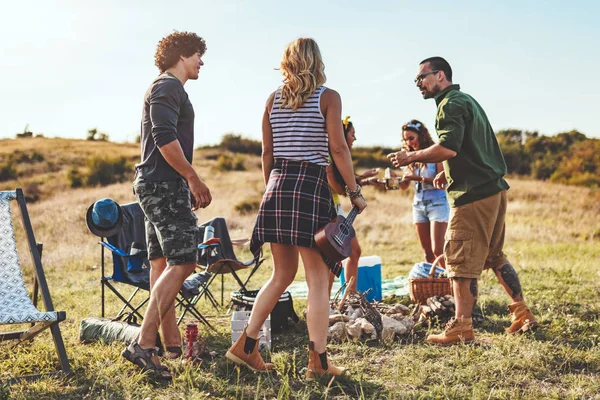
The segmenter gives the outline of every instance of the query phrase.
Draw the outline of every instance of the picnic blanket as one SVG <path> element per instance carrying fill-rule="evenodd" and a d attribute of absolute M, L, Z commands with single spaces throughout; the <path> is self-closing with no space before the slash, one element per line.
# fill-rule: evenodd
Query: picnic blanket
<path fill-rule="evenodd" d="M 398 276 L 394 278 L 385 280 L 382 281 L 382 295 L 383 297 L 395 295 L 396 296 L 408 296 L 408 276 Z M 287 289 L 294 298 L 307 298 L 308 294 L 308 288 L 306 282 L 302 281 L 303 282 L 293 282 Z M 337 277 L 332 286 L 331 296 L 334 296 L 340 287 L 340 281 Z"/>

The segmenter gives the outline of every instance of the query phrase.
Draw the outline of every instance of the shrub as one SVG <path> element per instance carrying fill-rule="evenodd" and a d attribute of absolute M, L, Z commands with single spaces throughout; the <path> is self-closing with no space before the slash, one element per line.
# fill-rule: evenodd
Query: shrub
<path fill-rule="evenodd" d="M 554 182 L 591 187 L 600 187 L 600 140 L 596 139 L 589 139 L 572 145 L 566 153 L 560 163 L 550 177 L 550 181 Z"/>
<path fill-rule="evenodd" d="M 13 160 L 18 163 L 32 163 L 41 162 L 45 160 L 44 156 L 40 153 L 36 151 L 34 151 L 31 153 L 26 153 L 19 151 L 15 151 L 9 158 Z"/>
<path fill-rule="evenodd" d="M 11 393 L 9 388 L 9 384 L 7 383 L 0 382 L 0 400 L 9 400 L 11 396 Z"/>
<path fill-rule="evenodd" d="M 34 133 L 29 130 L 29 124 L 27 124 L 24 129 L 22 133 L 18 133 L 16 134 L 16 138 L 32 138 Z"/>
<path fill-rule="evenodd" d="M 248 215 L 246 214 L 256 213 L 258 210 L 260 205 L 260 201 L 258 200 L 251 200 L 245 199 L 238 203 L 234 206 L 235 211 L 236 211 L 242 215 Z"/>
<path fill-rule="evenodd" d="M 246 170 L 244 163 L 244 159 L 239 156 L 232 157 L 234 156 L 227 154 L 221 154 L 217 160 L 217 164 L 215 167 L 216 170 L 223 171 L 242 171 Z"/>
<path fill-rule="evenodd" d="M 17 171 L 15 167 L 15 163 L 14 159 L 10 159 L 6 160 L 3 164 L 0 164 L 0 182 L 5 181 L 17 179 L 18 176 Z"/>
<path fill-rule="evenodd" d="M 110 139 L 109 138 L 108 134 L 101 132 L 99 132 L 97 128 L 94 128 L 89 130 L 87 135 L 86 140 L 95 141 L 107 141 Z"/>
<path fill-rule="evenodd" d="M 369 168 L 385 166 L 389 166 L 390 165 L 389 161 L 386 156 L 393 151 L 397 151 L 390 148 L 374 147 L 357 147 L 352 150 L 352 155 L 353 163 L 355 167 Z"/>
<path fill-rule="evenodd" d="M 225 150 L 235 153 L 242 153 L 247 154 L 262 155 L 262 144 L 260 141 L 249 139 L 233 133 L 228 133 L 223 136 L 221 142 L 220 147 Z"/>
<path fill-rule="evenodd" d="M 87 165 L 89 171 L 85 179 L 85 186 L 105 186 L 113 183 L 120 182 L 128 179 L 128 173 L 132 171 L 132 166 L 127 161 L 126 157 L 105 158 L 95 157 L 88 160 Z"/>
<path fill-rule="evenodd" d="M 205 157 L 205 159 L 210 160 L 217 160 L 220 156 L 220 154 L 216 154 L 216 153 L 214 154 L 207 154 Z"/>
<path fill-rule="evenodd" d="M 68 180 L 71 188 L 78 188 L 83 186 L 84 182 L 84 178 L 81 174 L 78 168 L 74 167 L 69 170 L 68 175 Z"/>
<path fill-rule="evenodd" d="M 28 203 L 33 203 L 37 201 L 41 198 L 42 193 L 41 192 L 39 183 L 35 182 L 27 184 L 23 187 L 23 189 L 24 197 Z"/>

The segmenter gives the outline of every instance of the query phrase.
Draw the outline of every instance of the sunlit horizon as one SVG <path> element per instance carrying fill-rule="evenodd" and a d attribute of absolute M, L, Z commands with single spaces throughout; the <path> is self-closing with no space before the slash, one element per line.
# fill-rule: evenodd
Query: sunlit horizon
<path fill-rule="evenodd" d="M 428 3 L 373 1 L 368 4 L 356 1 L 304 1 L 301 6 L 272 1 L 185 2 L 174 5 L 156 1 L 143 1 L 88 3 L 73 1 L 35 1 L 4 4 L 5 20 L 0 26 L 3 38 L 1 64 L 4 79 L 0 107 L 4 116 L 0 129 L 0 139 L 13 138 L 27 126 L 31 132 L 49 137 L 85 139 L 89 129 L 97 128 L 115 142 L 134 142 L 139 132 L 143 95 L 158 71 L 153 59 L 157 41 L 174 30 L 193 31 L 206 39 L 208 49 L 199 78 L 184 85 L 196 112 L 195 133 L 196 146 L 218 143 L 224 133 L 236 133 L 259 141 L 262 111 L 268 95 L 282 82 L 277 68 L 285 45 L 299 36 L 309 36 L 317 39 L 326 65 L 327 85 L 342 95 L 343 115 L 351 115 L 357 130 L 358 146 L 399 145 L 401 124 L 413 118 L 423 121 L 434 134 L 435 101 L 422 99 L 413 81 L 420 60 L 437 54 L 449 60 L 457 83 L 483 106 L 495 130 L 518 129 L 549 135 L 577 129 L 588 137 L 600 138 L 600 124 L 595 111 L 600 101 L 600 81 L 595 76 L 594 66 L 599 64 L 600 29 L 595 22 L 600 6 L 592 2 L 565 3 L 557 1 L 509 2 L 482 4 L 478 2 Z"/>

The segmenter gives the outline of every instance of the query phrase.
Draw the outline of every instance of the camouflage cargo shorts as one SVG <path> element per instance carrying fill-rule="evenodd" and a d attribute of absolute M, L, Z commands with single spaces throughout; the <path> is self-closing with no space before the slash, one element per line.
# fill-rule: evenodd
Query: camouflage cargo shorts
<path fill-rule="evenodd" d="M 146 238 L 149 260 L 166 257 L 168 265 L 197 264 L 197 216 L 191 211 L 190 193 L 187 183 L 183 180 L 176 181 L 154 182 L 137 179 L 134 183 L 134 193 L 145 215 Z"/>

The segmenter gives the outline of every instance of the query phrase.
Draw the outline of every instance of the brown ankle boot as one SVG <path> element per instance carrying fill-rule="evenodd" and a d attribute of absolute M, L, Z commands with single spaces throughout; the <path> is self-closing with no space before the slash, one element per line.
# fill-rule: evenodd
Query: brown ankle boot
<path fill-rule="evenodd" d="M 274 368 L 274 364 L 270 363 L 265 363 L 258 351 L 258 339 L 253 339 L 247 336 L 245 328 L 243 333 L 230 348 L 226 353 L 225 357 L 238 365 L 244 365 L 256 372 L 268 372 Z"/>
<path fill-rule="evenodd" d="M 334 376 L 342 375 L 347 372 L 347 369 L 343 367 L 336 367 L 328 360 L 326 352 L 320 354 L 314 350 L 314 342 L 309 341 L 309 359 L 308 366 L 306 374 L 306 380 L 311 381 L 316 378 L 318 378 L 326 374 Z"/>
<path fill-rule="evenodd" d="M 511 304 L 508 306 L 509 310 L 512 315 L 512 321 L 511 326 L 507 329 L 507 333 L 511 334 L 528 332 L 527 331 L 536 329 L 539 325 L 534 316 L 531 312 L 527 306 L 524 301 L 519 301 Z"/>
<path fill-rule="evenodd" d="M 460 343 L 468 343 L 474 341 L 474 332 L 472 326 L 472 318 L 459 318 L 453 317 L 447 324 L 443 333 L 435 335 L 429 335 L 426 340 L 429 343 L 443 345 L 452 345 Z"/>

